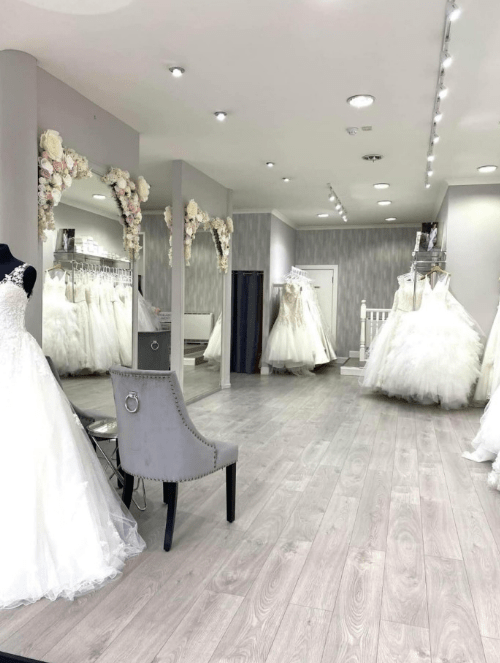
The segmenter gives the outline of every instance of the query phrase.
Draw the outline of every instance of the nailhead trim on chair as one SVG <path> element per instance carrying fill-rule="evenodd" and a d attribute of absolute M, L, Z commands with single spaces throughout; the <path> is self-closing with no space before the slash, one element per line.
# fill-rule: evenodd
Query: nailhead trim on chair
<path fill-rule="evenodd" d="M 198 476 L 187 479 L 161 479 L 134 474 L 128 471 L 122 464 L 121 467 L 127 474 L 130 474 L 137 478 L 155 481 L 168 482 L 176 483 L 187 482 L 199 479 L 221 470 L 233 464 L 234 463 L 229 463 L 214 470 Z"/>
<path fill-rule="evenodd" d="M 217 470 L 217 447 L 204 438 L 196 431 L 191 428 L 185 418 L 179 406 L 179 401 L 175 392 L 171 378 L 168 376 L 135 375 L 134 375 L 135 379 L 145 380 L 149 379 L 156 380 L 168 380 L 175 402 L 178 411 L 184 424 L 196 439 L 197 439 L 207 446 L 215 450 L 214 459 L 214 468 L 212 472 L 208 472 L 193 479 L 179 480 L 182 481 L 188 481 L 207 476 Z M 115 370 L 110 370 L 111 373 L 121 376 L 127 376 L 130 374 Z M 139 477 L 141 478 L 150 479 L 149 477 Z M 162 481 L 169 481 L 168 478 Z"/>

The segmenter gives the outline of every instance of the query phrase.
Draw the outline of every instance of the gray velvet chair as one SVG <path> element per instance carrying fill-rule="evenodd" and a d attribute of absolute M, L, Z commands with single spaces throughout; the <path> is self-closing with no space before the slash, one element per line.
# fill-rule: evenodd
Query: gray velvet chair
<path fill-rule="evenodd" d="M 121 462 L 124 478 L 123 502 L 129 508 L 133 489 L 134 477 L 163 481 L 163 498 L 167 506 L 167 518 L 164 543 L 164 550 L 169 551 L 172 544 L 177 502 L 178 482 L 196 480 L 226 467 L 227 520 L 232 523 L 235 518 L 236 478 L 236 465 L 238 458 L 238 447 L 233 444 L 209 440 L 200 434 L 189 417 L 175 371 L 156 371 L 136 370 L 114 365 L 110 371 L 113 383 L 118 425 L 118 438 Z"/>

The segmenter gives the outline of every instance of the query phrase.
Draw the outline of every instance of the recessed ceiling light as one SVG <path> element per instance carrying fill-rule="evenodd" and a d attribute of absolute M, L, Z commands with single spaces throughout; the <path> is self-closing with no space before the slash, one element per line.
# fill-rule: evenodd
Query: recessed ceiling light
<path fill-rule="evenodd" d="M 317 217 L 321 218 L 325 218 L 329 217 L 329 214 L 327 213 L 319 213 L 321 214 L 317 214 Z"/>
<path fill-rule="evenodd" d="M 290 182 L 290 178 L 286 177 L 284 177 L 282 178 L 283 182 L 287 183 Z"/>
<path fill-rule="evenodd" d="M 388 217 L 390 218 L 386 218 L 385 221 L 390 222 L 397 220 L 396 217 Z"/>
<path fill-rule="evenodd" d="M 181 67 L 176 66 L 169 68 L 170 73 L 171 71 L 172 76 L 178 78 L 182 77 L 185 72 L 185 69 Z"/>
<path fill-rule="evenodd" d="M 427 157 L 427 161 L 429 162 L 433 162 L 435 160 L 435 156 L 431 154 L 430 153 Z"/>
<path fill-rule="evenodd" d="M 93 194 L 93 198 L 97 200 L 102 200 L 106 199 L 106 196 L 103 194 Z"/>
<path fill-rule="evenodd" d="M 461 14 L 461 9 L 457 6 L 455 2 L 453 2 L 448 16 L 450 21 L 453 22 L 459 18 Z"/>
<path fill-rule="evenodd" d="M 439 123 L 442 119 L 443 115 L 440 111 L 437 111 L 434 116 L 434 121 L 435 123 Z"/>
<path fill-rule="evenodd" d="M 389 188 L 390 185 L 387 183 L 377 183 L 373 185 L 375 189 L 385 189 Z"/>
<path fill-rule="evenodd" d="M 445 87 L 442 85 L 441 84 L 440 89 L 438 95 L 438 97 L 440 100 L 445 99 L 448 95 L 449 90 Z"/>
<path fill-rule="evenodd" d="M 477 171 L 478 170 L 481 173 L 490 173 L 496 171 L 498 167 L 495 165 L 483 165 L 485 166 L 478 167 Z"/>
<path fill-rule="evenodd" d="M 442 67 L 446 69 L 450 67 L 453 61 L 453 57 L 449 54 L 448 50 L 445 50 L 442 57 Z"/>
<path fill-rule="evenodd" d="M 347 103 L 356 108 L 364 108 L 369 106 L 374 103 L 375 99 L 372 95 L 367 95 L 364 94 L 360 95 L 356 95 L 352 96 L 347 99 Z"/>
<path fill-rule="evenodd" d="M 273 168 L 275 165 L 275 163 L 273 162 L 266 162 L 266 166 L 269 168 Z"/>
<path fill-rule="evenodd" d="M 388 205 L 392 204 L 392 201 L 386 200 L 381 200 L 383 201 L 378 201 L 378 205 L 384 206 L 388 206 Z"/>
<path fill-rule="evenodd" d="M 218 111 L 214 113 L 214 114 L 217 120 L 222 122 L 223 121 L 226 119 L 227 115 L 227 113 L 223 111 Z"/>

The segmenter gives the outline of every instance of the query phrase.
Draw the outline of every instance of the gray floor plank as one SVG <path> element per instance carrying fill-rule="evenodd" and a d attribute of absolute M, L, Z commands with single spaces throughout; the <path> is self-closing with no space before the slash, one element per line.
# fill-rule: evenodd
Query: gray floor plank
<path fill-rule="evenodd" d="M 386 621 L 382 621 L 380 625 L 380 631 L 377 663 L 431 663 L 429 636 L 428 629 L 390 622 Z"/>
<path fill-rule="evenodd" d="M 318 610 L 301 606 L 290 604 L 284 616 L 268 657 L 265 663 L 321 663 L 322 656 L 331 616 L 330 612 Z"/>

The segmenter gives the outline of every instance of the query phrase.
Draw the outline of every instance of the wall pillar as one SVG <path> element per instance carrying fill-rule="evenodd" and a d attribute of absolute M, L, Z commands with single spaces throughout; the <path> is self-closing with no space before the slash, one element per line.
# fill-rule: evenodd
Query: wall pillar
<path fill-rule="evenodd" d="M 38 240 L 37 217 L 37 184 L 38 178 L 37 157 L 37 62 L 35 58 L 23 52 L 11 50 L 0 51 L 0 243 L 7 243 L 15 257 L 34 266 L 38 273 L 37 283 L 27 311 L 27 328 L 41 343 L 42 319 L 42 271 L 41 248 Z"/>

